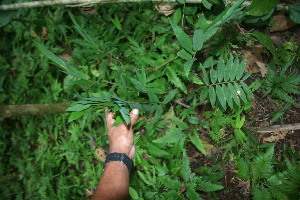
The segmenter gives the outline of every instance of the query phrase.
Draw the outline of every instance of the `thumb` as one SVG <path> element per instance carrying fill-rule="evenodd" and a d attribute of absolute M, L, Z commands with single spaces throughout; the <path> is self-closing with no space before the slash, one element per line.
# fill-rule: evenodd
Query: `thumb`
<path fill-rule="evenodd" d="M 130 119 L 131 117 L 130 125 L 130 129 L 132 129 L 134 124 L 136 123 L 138 116 L 139 110 L 137 109 L 133 109 L 130 113 Z"/>

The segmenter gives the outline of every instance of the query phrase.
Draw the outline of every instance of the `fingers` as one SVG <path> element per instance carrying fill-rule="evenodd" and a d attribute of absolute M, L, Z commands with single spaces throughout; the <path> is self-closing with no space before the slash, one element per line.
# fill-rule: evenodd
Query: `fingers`
<path fill-rule="evenodd" d="M 128 156 L 131 160 L 135 155 L 136 149 L 135 145 L 132 145 L 132 146 L 128 154 Z"/>
<path fill-rule="evenodd" d="M 137 109 L 133 109 L 130 113 L 130 119 L 131 117 L 130 126 L 131 130 L 133 126 L 136 122 L 138 117 L 139 110 Z"/>
<path fill-rule="evenodd" d="M 106 118 L 107 127 L 112 127 L 115 121 L 115 119 L 113 119 L 114 113 L 110 112 L 108 112 L 108 108 L 105 108 L 105 112 Z"/>

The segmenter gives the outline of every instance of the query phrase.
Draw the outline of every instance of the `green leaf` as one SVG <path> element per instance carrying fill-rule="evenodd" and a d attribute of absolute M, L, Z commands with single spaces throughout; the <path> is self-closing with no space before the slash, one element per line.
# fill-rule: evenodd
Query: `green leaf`
<path fill-rule="evenodd" d="M 277 6 L 278 2 L 278 0 L 253 0 L 251 4 L 248 8 L 248 14 L 254 16 L 262 16 L 269 13 L 270 11 L 271 10 Z"/>
<path fill-rule="evenodd" d="M 183 135 L 180 130 L 180 129 L 177 128 L 173 126 L 171 126 L 164 136 L 159 138 L 155 140 L 153 140 L 153 143 L 162 143 L 167 144 L 174 143 L 178 143 L 179 141 L 183 136 Z"/>
<path fill-rule="evenodd" d="M 200 85 L 204 85 L 203 81 L 196 75 L 194 74 L 190 74 L 189 76 L 189 80 L 193 82 L 191 83 L 194 83 Z"/>
<path fill-rule="evenodd" d="M 226 96 L 227 103 L 232 110 L 233 108 L 233 101 L 229 91 L 226 85 L 227 84 L 222 84 L 222 88 L 224 93 Z"/>
<path fill-rule="evenodd" d="M 214 107 L 216 99 L 216 94 L 213 86 L 209 86 L 209 94 L 210 102 L 212 106 L 213 107 Z"/>
<path fill-rule="evenodd" d="M 191 124 L 196 125 L 200 124 L 200 119 L 197 117 L 192 116 L 188 117 L 188 122 Z"/>
<path fill-rule="evenodd" d="M 72 112 L 69 118 L 68 122 L 72 122 L 71 121 L 79 119 L 79 118 L 88 112 L 88 109 L 80 111 Z"/>
<path fill-rule="evenodd" d="M 246 65 L 246 61 L 244 58 L 243 60 L 238 66 L 238 70 L 236 74 L 236 80 L 240 80 L 241 79 L 245 69 Z"/>
<path fill-rule="evenodd" d="M 274 57 L 276 63 L 277 61 L 277 56 L 276 49 L 272 40 L 270 36 L 269 35 L 261 34 L 263 33 L 254 32 L 256 33 L 252 33 L 250 34 L 257 38 L 257 40 L 271 52 Z"/>
<path fill-rule="evenodd" d="M 91 107 L 91 105 L 89 104 L 84 105 L 82 104 L 77 104 L 73 105 L 65 110 L 68 111 L 74 111 L 72 112 L 77 111 L 75 112 L 85 110 Z"/>
<path fill-rule="evenodd" d="M 237 115 L 236 120 L 236 125 L 235 123 L 236 128 L 240 129 L 241 128 L 243 127 L 245 121 L 245 117 L 244 115 L 241 119 L 240 115 Z"/>
<path fill-rule="evenodd" d="M 188 52 L 193 53 L 192 46 L 192 42 L 188 35 L 183 31 L 181 27 L 174 23 L 173 20 L 171 20 L 169 19 L 171 25 L 175 35 L 176 35 L 177 38 L 179 42 L 182 46 L 184 48 L 188 51 Z"/>
<path fill-rule="evenodd" d="M 177 89 L 175 89 L 169 92 L 169 93 L 165 98 L 163 102 L 163 104 L 166 104 L 170 102 L 175 96 L 177 92 Z"/>
<path fill-rule="evenodd" d="M 191 141 L 199 151 L 205 155 L 206 155 L 206 152 L 201 140 L 197 134 L 189 134 L 189 137 Z"/>
<path fill-rule="evenodd" d="M 198 51 L 202 49 L 203 44 L 204 40 L 204 34 L 202 30 L 201 29 L 197 29 L 194 33 L 193 38 L 193 49 L 194 51 Z"/>
<path fill-rule="evenodd" d="M 247 100 L 246 96 L 243 90 L 240 85 L 235 82 L 234 81 L 234 86 L 237 92 L 237 94 L 246 104 Z"/>
<path fill-rule="evenodd" d="M 217 71 L 213 69 L 210 69 L 210 78 L 212 83 L 215 84 L 217 80 Z"/>
<path fill-rule="evenodd" d="M 168 152 L 162 149 L 161 149 L 155 145 L 151 143 L 148 143 L 147 146 L 147 150 L 150 155 L 157 157 L 165 157 L 171 155 Z"/>
<path fill-rule="evenodd" d="M 224 110 L 226 110 L 226 97 L 222 87 L 219 85 L 217 85 L 216 88 L 216 93 L 219 101 Z"/>
<path fill-rule="evenodd" d="M 254 96 L 252 92 L 248 86 L 247 87 L 247 83 L 246 85 L 242 80 L 240 83 L 242 86 L 247 95 L 249 100 L 255 99 L 254 98 Z"/>
<path fill-rule="evenodd" d="M 184 150 L 183 154 L 182 163 L 181 167 L 180 172 L 179 172 L 181 176 L 185 182 L 188 182 L 192 173 L 191 171 L 190 164 L 190 163 L 187 156 L 186 152 Z"/>
<path fill-rule="evenodd" d="M 199 195 L 195 190 L 195 184 L 189 183 L 187 183 L 186 186 L 187 189 L 186 194 L 188 199 L 195 200 L 200 200 L 202 199 Z"/>
<path fill-rule="evenodd" d="M 300 24 L 300 3 L 294 3 L 296 4 L 289 5 L 288 8 L 290 18 L 295 22 L 299 24 Z"/>
<path fill-rule="evenodd" d="M 133 78 L 131 78 L 129 77 L 130 80 L 134 85 L 136 89 L 144 93 L 148 92 L 147 91 L 146 87 L 139 81 Z"/>
<path fill-rule="evenodd" d="M 184 71 L 186 76 L 188 77 L 189 74 L 192 66 L 193 64 L 196 59 L 193 58 L 193 59 L 187 61 L 184 65 Z"/>
<path fill-rule="evenodd" d="M 209 85 L 209 78 L 205 69 L 203 68 L 202 67 L 203 79 L 204 83 L 207 85 Z"/>
<path fill-rule="evenodd" d="M 119 115 L 115 115 L 114 118 L 115 116 L 115 121 L 113 125 L 114 126 L 118 126 L 118 125 L 123 123 L 124 121 L 123 117 Z"/>
<path fill-rule="evenodd" d="M 180 8 L 176 9 L 177 10 L 173 13 L 172 18 L 173 22 L 176 24 L 177 24 L 181 21 L 182 15 L 182 10 L 183 9 Z"/>
<path fill-rule="evenodd" d="M 236 57 L 233 62 L 230 74 L 230 79 L 228 80 L 232 81 L 235 80 L 237 74 L 239 70 L 240 64 L 239 66 L 239 61 L 238 57 Z"/>
<path fill-rule="evenodd" d="M 129 188 L 129 193 L 131 198 L 134 199 L 138 199 L 139 197 L 138 193 L 137 192 L 134 188 L 130 187 Z"/>
<path fill-rule="evenodd" d="M 235 137 L 238 142 L 242 142 L 247 141 L 247 138 L 244 132 L 240 129 L 234 129 Z"/>
<path fill-rule="evenodd" d="M 229 81 L 231 77 L 232 72 L 234 72 L 233 61 L 234 58 L 233 57 L 231 53 L 230 56 L 226 64 L 225 74 L 224 79 L 224 81 Z"/>
<path fill-rule="evenodd" d="M 131 120 L 130 117 L 128 110 L 124 107 L 121 107 L 120 105 L 120 112 L 127 125 L 129 124 Z"/>
<path fill-rule="evenodd" d="M 237 92 L 234 87 L 231 83 L 228 83 L 227 87 L 228 85 L 228 91 L 231 97 L 238 106 L 240 106 L 240 101 L 237 95 Z"/>
<path fill-rule="evenodd" d="M 185 94 L 187 94 L 187 90 L 185 86 L 181 81 L 173 70 L 173 68 L 172 70 L 169 66 L 166 70 L 166 75 L 168 76 L 168 80 L 172 83 L 177 87 L 181 89 Z"/>
<path fill-rule="evenodd" d="M 247 72 L 243 77 L 242 79 L 243 81 L 249 78 L 252 73 L 251 72 Z"/>
<path fill-rule="evenodd" d="M 122 26 L 119 19 L 117 15 L 116 14 L 114 19 L 111 19 L 111 20 L 117 29 L 120 31 L 122 30 Z"/>
<path fill-rule="evenodd" d="M 200 100 L 199 98 L 200 103 L 204 102 L 208 95 L 208 87 L 203 87 L 202 89 L 201 87 L 200 96 Z"/>
<path fill-rule="evenodd" d="M 220 58 L 217 65 L 217 72 L 218 82 L 222 82 L 224 77 L 225 77 L 225 65 L 224 63 Z"/>
<path fill-rule="evenodd" d="M 238 170 L 238 171 L 237 175 L 241 178 L 246 180 L 250 178 L 250 174 L 249 163 L 248 163 L 243 159 L 238 159 L 237 162 L 236 166 Z"/>
<path fill-rule="evenodd" d="M 182 120 L 177 118 L 178 117 L 171 116 L 170 119 L 171 119 L 173 123 L 175 123 L 178 128 L 183 131 L 183 130 L 187 130 L 188 128 L 188 127 Z"/>
<path fill-rule="evenodd" d="M 191 60 L 192 59 L 192 55 L 187 52 L 183 49 L 182 49 L 176 54 L 183 59 L 187 60 Z"/>
<path fill-rule="evenodd" d="M 47 57 L 59 67 L 63 69 L 64 71 L 64 73 L 66 73 L 77 78 L 83 79 L 84 80 L 88 80 L 89 78 L 89 76 L 77 70 L 73 67 L 71 66 L 59 57 L 54 54 L 50 51 L 42 44 L 38 42 L 34 41 L 33 41 L 35 45 L 39 50 L 39 51 Z"/>

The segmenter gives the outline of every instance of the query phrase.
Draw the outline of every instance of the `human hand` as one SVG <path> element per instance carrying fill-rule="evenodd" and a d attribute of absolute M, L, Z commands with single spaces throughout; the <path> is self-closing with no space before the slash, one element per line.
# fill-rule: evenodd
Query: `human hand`
<path fill-rule="evenodd" d="M 134 139 L 133 132 L 133 125 L 135 124 L 138 117 L 138 113 L 139 113 L 138 109 L 133 109 L 130 113 L 131 122 L 127 125 L 125 122 L 116 126 L 113 126 L 115 119 L 113 119 L 114 113 L 110 112 L 107 113 L 107 109 L 105 109 L 106 115 L 106 122 L 108 131 L 109 147 L 109 152 L 112 153 L 116 152 L 117 153 L 124 153 L 131 159 L 134 157 L 135 153 Z"/>

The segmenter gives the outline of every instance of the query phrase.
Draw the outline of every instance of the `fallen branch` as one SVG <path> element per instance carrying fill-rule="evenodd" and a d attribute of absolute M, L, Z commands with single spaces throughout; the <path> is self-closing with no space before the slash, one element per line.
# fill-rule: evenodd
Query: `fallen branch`
<path fill-rule="evenodd" d="M 33 8 L 38 7 L 53 6 L 57 5 L 70 6 L 91 6 L 94 4 L 115 3 L 126 3 L 133 2 L 137 3 L 144 2 L 163 2 L 170 3 L 178 1 L 176 0 L 44 0 L 40 1 L 35 1 L 18 3 L 2 5 L 0 5 L 0 11 L 15 10 L 25 8 Z M 278 4 L 276 8 L 278 10 L 287 10 L 287 6 L 284 4 Z M 200 3 L 203 1 L 201 0 L 185 0 L 186 3 Z M 242 5 L 246 6 L 250 5 L 253 2 L 249 1 L 245 1 Z"/>
<path fill-rule="evenodd" d="M 0 10 L 14 10 L 24 8 L 28 8 L 41 7 L 59 5 L 66 5 L 64 6 L 70 5 L 74 5 L 83 6 L 96 4 L 111 3 L 117 3 L 136 2 L 136 3 L 143 2 L 176 2 L 176 0 L 46 0 L 44 1 L 35 1 L 29 2 L 17 3 L 5 5 L 0 5 Z M 201 0 L 186 0 L 186 3 L 201 3 Z"/>
<path fill-rule="evenodd" d="M 65 112 L 65 110 L 71 105 L 68 103 L 61 103 L 59 104 L 32 104 L 12 105 L 1 105 L 0 108 L 0 119 L 4 119 L 5 118 L 29 115 L 30 116 L 37 115 L 56 114 L 60 114 Z"/>
<path fill-rule="evenodd" d="M 267 127 L 250 127 L 250 130 L 254 131 L 258 133 L 269 133 L 279 131 L 288 131 L 299 130 L 300 128 L 300 123 L 297 123 L 293 124 L 279 125 L 275 125 Z"/>

